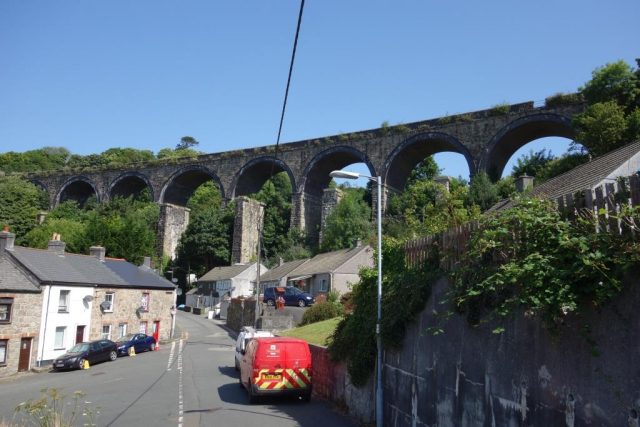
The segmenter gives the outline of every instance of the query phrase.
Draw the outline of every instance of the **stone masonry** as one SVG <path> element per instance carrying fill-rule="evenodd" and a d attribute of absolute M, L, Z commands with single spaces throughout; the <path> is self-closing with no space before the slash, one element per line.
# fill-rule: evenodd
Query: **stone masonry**
<path fill-rule="evenodd" d="M 175 259 L 177 255 L 177 248 L 182 234 L 186 229 L 189 223 L 189 217 L 190 209 L 183 207 L 164 203 L 160 205 L 160 213 L 158 222 L 157 249 L 159 255 L 163 254 L 167 254 L 171 259 Z"/>
<path fill-rule="evenodd" d="M 264 217 L 264 204 L 248 197 L 240 197 L 236 200 L 235 211 L 235 217 L 232 252 L 232 263 L 249 263 L 257 258 L 258 232 L 258 223 L 261 230 L 262 228 Z"/>
<path fill-rule="evenodd" d="M 160 327 L 159 340 L 166 340 L 170 338 L 171 324 L 172 320 L 170 310 L 174 303 L 174 291 L 115 288 L 96 288 L 91 313 L 91 326 L 89 334 L 89 340 L 102 339 L 102 326 L 111 324 L 111 334 L 110 339 L 114 341 L 118 339 L 118 325 L 127 324 L 127 333 L 139 333 L 141 322 L 147 322 L 147 335 L 153 335 L 152 328 L 155 321 L 160 321 Z M 113 312 L 106 312 L 100 308 L 100 303 L 104 301 L 106 292 L 114 292 Z M 137 309 L 142 305 L 142 293 L 149 293 L 149 310 L 141 313 Z"/>
<path fill-rule="evenodd" d="M 321 227 L 319 241 L 320 245 L 323 242 L 325 226 L 327 218 L 343 197 L 342 191 L 338 188 L 328 188 L 324 190 L 322 202 L 322 210 L 321 215 L 322 215 L 320 223 Z"/>
<path fill-rule="evenodd" d="M 43 294 L 40 292 L 36 293 L 14 292 L 16 291 L 4 292 L 0 291 L 0 298 L 13 298 L 13 304 L 11 312 L 11 321 L 8 323 L 0 323 L 0 340 L 8 340 L 7 347 L 6 364 L 0 364 L 0 379 L 4 376 L 16 373 L 18 369 L 21 342 L 22 338 L 32 338 L 31 343 L 31 357 L 30 359 L 31 367 L 35 366 L 37 353 L 39 332 L 40 328 L 43 299 Z"/>

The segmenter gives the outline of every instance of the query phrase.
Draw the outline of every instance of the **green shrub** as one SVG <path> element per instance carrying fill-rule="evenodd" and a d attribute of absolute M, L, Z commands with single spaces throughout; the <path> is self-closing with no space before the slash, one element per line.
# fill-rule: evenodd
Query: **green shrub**
<path fill-rule="evenodd" d="M 503 102 L 503 103 L 492 106 L 491 110 L 489 112 L 489 117 L 503 116 L 509 114 L 511 110 L 511 106 L 507 102 Z"/>
<path fill-rule="evenodd" d="M 582 95 L 577 93 L 570 93 L 566 94 L 561 92 L 559 92 L 545 99 L 545 106 L 550 107 L 580 102 L 583 101 Z"/>
<path fill-rule="evenodd" d="M 308 308 L 303 316 L 302 321 L 300 325 L 302 326 L 322 321 L 330 319 L 338 316 L 334 303 L 330 302 L 323 302 L 321 303 L 316 303 L 313 307 Z"/>
<path fill-rule="evenodd" d="M 329 291 L 327 295 L 327 301 L 330 302 L 338 302 L 340 297 L 340 295 L 339 291 L 332 289 L 334 290 Z"/>

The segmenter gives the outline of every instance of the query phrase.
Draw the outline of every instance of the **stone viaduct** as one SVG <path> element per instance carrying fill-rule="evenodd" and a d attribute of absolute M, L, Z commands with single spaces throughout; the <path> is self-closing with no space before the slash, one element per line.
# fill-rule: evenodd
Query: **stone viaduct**
<path fill-rule="evenodd" d="M 116 196 L 130 196 L 148 187 L 154 200 L 161 205 L 161 218 L 159 226 L 159 251 L 173 256 L 180 236 L 188 222 L 187 202 L 195 190 L 206 181 L 213 180 L 221 191 L 224 203 L 259 191 L 271 173 L 286 172 L 293 186 L 291 224 L 317 238 L 322 215 L 323 193 L 330 181 L 329 173 L 355 163 L 365 163 L 372 176 L 381 176 L 384 184 L 383 205 L 387 202 L 390 195 L 402 192 L 410 171 L 425 157 L 441 152 L 456 152 L 464 156 L 471 176 L 483 170 L 494 178 L 500 177 L 507 162 L 518 149 L 536 139 L 552 136 L 572 138 L 571 117 L 584 109 L 585 103 L 573 103 L 536 107 L 532 101 L 518 104 L 412 123 L 289 143 L 281 144 L 275 157 L 275 146 L 269 146 L 201 155 L 196 158 L 161 160 L 96 169 L 66 170 L 27 174 L 25 178 L 44 189 L 50 197 L 52 207 L 69 199 L 82 203 L 94 195 L 100 203 Z M 247 224 L 234 232 L 234 252 L 236 252 L 236 233 L 240 242 L 248 231 Z M 257 209 L 250 203 L 237 203 L 237 209 Z M 251 218 L 251 214 L 237 212 L 237 216 Z M 242 261 L 235 254 L 234 261 Z"/>

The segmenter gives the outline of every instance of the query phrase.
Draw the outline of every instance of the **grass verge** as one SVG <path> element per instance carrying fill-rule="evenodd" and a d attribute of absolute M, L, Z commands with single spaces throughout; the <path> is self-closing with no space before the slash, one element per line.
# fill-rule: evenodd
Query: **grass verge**
<path fill-rule="evenodd" d="M 340 320 L 340 316 L 332 319 L 327 320 L 296 328 L 282 332 L 278 335 L 303 339 L 308 342 L 317 345 L 326 346 L 327 338 L 332 335 Z"/>

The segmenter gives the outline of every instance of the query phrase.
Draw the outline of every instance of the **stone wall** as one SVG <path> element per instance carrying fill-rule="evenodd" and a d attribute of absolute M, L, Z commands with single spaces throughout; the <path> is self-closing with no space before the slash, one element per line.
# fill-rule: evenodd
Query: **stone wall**
<path fill-rule="evenodd" d="M 43 301 L 43 295 L 41 292 L 35 293 L 25 293 L 12 291 L 10 292 L 0 292 L 0 298 L 13 298 L 13 303 L 11 311 L 11 323 L 0 323 L 0 340 L 8 340 L 7 347 L 6 364 L 0 364 L 0 378 L 18 372 L 21 338 L 32 338 L 30 363 L 33 368 L 36 362 Z"/>
<path fill-rule="evenodd" d="M 293 316 L 285 313 L 282 311 L 276 310 L 275 307 L 265 307 L 262 313 L 262 316 L 258 319 L 257 328 L 263 330 L 269 331 L 273 333 L 286 330 L 293 328 Z"/>
<path fill-rule="evenodd" d="M 237 333 L 240 331 L 243 326 L 253 326 L 255 321 L 255 300 L 251 299 L 236 299 L 232 299 L 227 312 L 226 325 L 232 330 Z"/>
<path fill-rule="evenodd" d="M 605 306 L 580 316 L 569 315 L 559 336 L 551 336 L 537 318 L 516 317 L 507 323 L 504 334 L 492 334 L 495 325 L 488 324 L 471 329 L 463 318 L 455 316 L 443 323 L 444 334 L 433 337 L 426 329 L 440 322 L 433 314 L 434 310 L 442 312 L 445 308 L 437 302 L 444 298 L 446 282 L 443 278 L 434 287 L 434 293 L 416 322 L 408 328 L 401 352 L 386 353 L 384 366 L 385 426 L 447 426 L 451 425 L 490 426 L 637 426 L 640 407 L 640 324 L 637 307 L 640 302 L 640 269 L 629 274 L 623 294 Z M 591 338 L 597 342 L 599 357 L 591 357 L 589 343 L 580 336 L 584 323 L 592 327 Z"/>
<path fill-rule="evenodd" d="M 258 236 L 258 223 L 262 229 L 264 218 L 264 204 L 256 200 L 242 196 L 236 200 L 235 209 L 235 216 L 233 236 L 232 255 L 232 263 L 249 263 L 256 258 L 257 254 Z"/>
<path fill-rule="evenodd" d="M 171 259 L 175 259 L 177 255 L 176 251 L 182 234 L 186 229 L 189 223 L 189 217 L 190 209 L 179 206 L 168 204 L 160 204 L 160 213 L 158 221 L 157 246 L 158 255 L 167 254 Z"/>
<path fill-rule="evenodd" d="M 325 347 L 310 344 L 309 347 L 312 355 L 313 371 L 313 392 L 314 394 L 330 401 L 336 405 L 346 410 L 350 416 L 364 423 L 370 423 L 374 421 L 375 415 L 375 392 L 372 379 L 366 386 L 361 389 L 356 388 L 351 384 L 349 375 L 345 365 L 341 363 L 337 364 L 331 361 L 328 353 Z"/>
<path fill-rule="evenodd" d="M 320 245 L 322 244 L 324 236 L 324 232 L 327 218 L 329 215 L 339 203 L 343 196 L 342 191 L 338 188 L 328 188 L 324 190 L 322 201 L 321 220 L 320 224 L 321 224 L 319 240 Z"/>
<path fill-rule="evenodd" d="M 111 324 L 111 340 L 115 341 L 118 337 L 118 324 L 127 324 L 127 333 L 139 333 L 141 322 L 147 322 L 147 335 L 153 335 L 152 329 L 154 321 L 160 321 L 160 327 L 159 340 L 166 340 L 170 338 L 172 318 L 170 310 L 174 303 L 174 291 L 113 288 L 95 288 L 94 299 L 92 306 L 89 340 L 102 339 L 102 326 Z M 100 308 L 100 303 L 104 301 L 106 292 L 113 292 L 115 295 L 113 307 L 113 312 L 106 312 Z M 149 310 L 145 312 L 138 312 L 137 309 L 142 305 L 142 293 L 150 293 Z"/>

